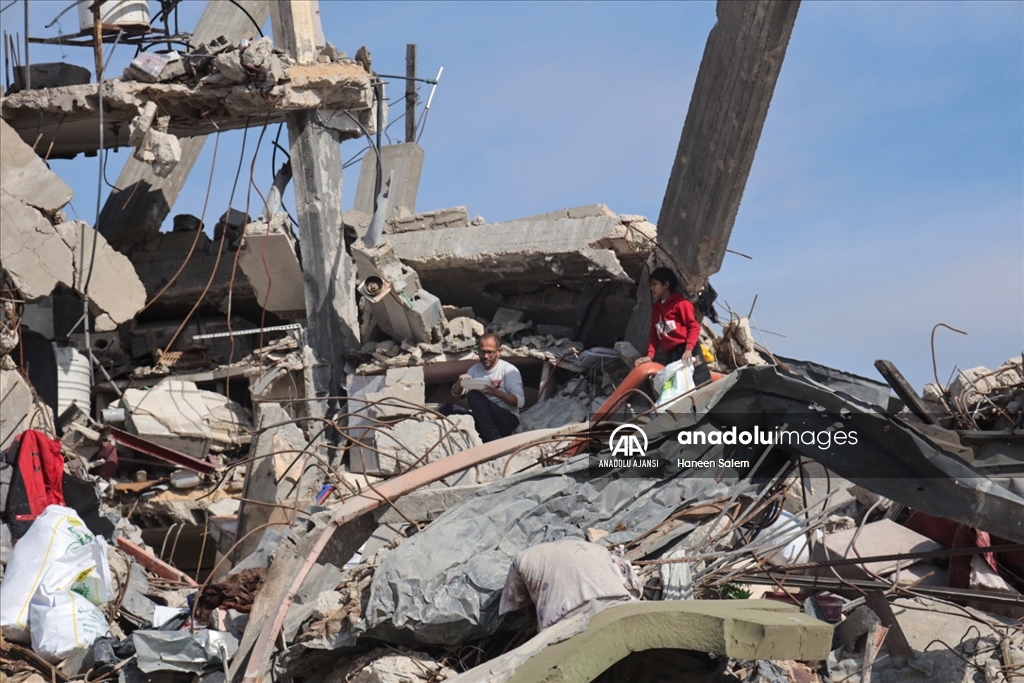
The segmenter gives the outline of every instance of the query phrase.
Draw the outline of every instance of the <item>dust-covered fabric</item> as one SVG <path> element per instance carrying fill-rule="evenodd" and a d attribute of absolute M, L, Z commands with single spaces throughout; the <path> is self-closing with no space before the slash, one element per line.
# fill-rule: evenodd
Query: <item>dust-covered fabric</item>
<path fill-rule="evenodd" d="M 638 581 L 624 558 L 616 558 L 603 546 L 577 539 L 568 539 L 556 542 L 539 544 L 521 552 L 514 559 L 505 582 L 499 605 L 499 614 L 505 614 L 535 604 L 539 629 L 543 630 L 592 601 L 609 601 L 630 600 L 639 597 Z"/>

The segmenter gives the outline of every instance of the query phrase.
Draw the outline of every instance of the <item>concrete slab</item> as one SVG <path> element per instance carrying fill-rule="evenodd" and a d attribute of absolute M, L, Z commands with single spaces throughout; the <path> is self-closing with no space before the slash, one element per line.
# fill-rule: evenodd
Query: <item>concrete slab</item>
<path fill-rule="evenodd" d="M 302 270 L 297 257 L 294 241 L 286 231 L 284 222 L 288 220 L 287 214 L 280 212 L 272 218 L 269 225 L 261 222 L 245 226 L 244 239 L 239 257 L 239 266 L 248 278 L 260 305 L 272 312 L 305 315 L 305 294 Z"/>
<path fill-rule="evenodd" d="M 251 422 L 243 407 L 217 393 L 199 390 L 193 382 L 166 379 L 147 389 L 127 389 L 119 404 L 128 410 L 127 428 L 132 433 L 195 457 L 205 457 L 208 443 L 211 450 L 218 451 L 232 448 L 248 442 Z"/>
<path fill-rule="evenodd" d="M 653 225 L 645 222 L 625 223 L 617 216 L 601 215 L 578 218 L 563 217 L 538 220 L 525 219 L 482 226 L 435 228 L 389 235 L 388 239 L 400 259 L 416 271 L 423 286 L 449 305 L 472 307 L 477 315 L 489 320 L 500 307 L 522 310 L 533 323 L 564 325 L 569 322 L 587 344 L 609 346 L 620 338 L 634 306 L 636 284 L 657 233 Z"/>
<path fill-rule="evenodd" d="M 36 209 L 7 193 L 5 189 L 0 195 L 0 211 L 2 215 L 3 237 L 0 241 L 0 263 L 12 278 L 24 298 L 31 300 L 49 295 L 57 284 L 72 286 L 74 282 L 74 271 L 71 251 L 47 219 Z"/>
<path fill-rule="evenodd" d="M 105 81 L 104 116 L 110 127 L 104 137 L 104 148 L 129 147 L 129 125 L 147 101 L 159 100 L 161 114 L 170 117 L 167 133 L 182 138 L 250 126 L 255 117 L 270 124 L 281 122 L 291 113 L 313 110 L 337 112 L 338 117 L 348 110 L 369 128 L 376 123 L 369 118 L 373 97 L 370 74 L 351 59 L 340 63 L 291 65 L 279 83 L 266 88 L 245 84 L 201 84 L 194 88 L 184 83 L 150 83 L 112 79 Z M 24 141 L 37 141 L 38 149 L 50 149 L 51 158 L 68 158 L 98 149 L 98 92 L 96 83 L 14 93 L 3 99 L 2 116 Z M 340 133 L 345 140 L 357 136 L 358 127 L 350 133 Z M 272 113 L 267 112 L 268 98 L 276 103 Z"/>
<path fill-rule="evenodd" d="M 394 172 L 389 198 L 387 219 L 414 216 L 416 200 L 424 158 L 424 150 L 415 143 L 404 143 L 384 146 L 380 149 L 382 177 L 384 181 Z M 375 154 L 369 154 L 364 157 L 361 167 L 354 204 L 354 210 L 373 215 L 377 161 Z"/>
<path fill-rule="evenodd" d="M 100 233 L 82 220 L 62 223 L 56 227 L 58 233 L 71 250 L 76 278 L 76 289 L 90 298 L 92 313 L 98 316 L 105 313 L 113 324 L 117 325 L 130 321 L 146 303 L 146 290 L 129 258 L 114 250 Z M 87 283 L 88 292 L 82 291 Z"/>
<path fill-rule="evenodd" d="M 469 227 L 469 220 L 467 206 L 458 206 L 404 217 L 400 217 L 389 220 L 385 229 L 385 234 L 393 234 L 449 227 Z M 358 216 L 353 214 L 352 218 L 358 220 Z"/>
<path fill-rule="evenodd" d="M 73 192 L 67 184 L 47 167 L 45 163 L 8 123 L 0 120 L 0 185 L 3 193 L 11 195 L 28 204 L 51 214 L 65 205 L 73 197 Z"/>

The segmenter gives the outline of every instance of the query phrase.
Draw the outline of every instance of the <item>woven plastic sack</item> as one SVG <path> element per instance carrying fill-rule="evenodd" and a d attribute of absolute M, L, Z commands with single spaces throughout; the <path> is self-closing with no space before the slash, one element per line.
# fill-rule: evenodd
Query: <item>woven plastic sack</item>
<path fill-rule="evenodd" d="M 59 590 L 57 584 L 63 583 L 65 589 L 74 590 L 78 585 L 85 593 L 91 590 L 98 600 L 105 573 L 106 579 L 102 589 L 107 596 L 111 592 L 109 567 L 106 563 L 105 543 L 102 547 L 102 560 L 98 559 L 95 548 L 77 552 L 65 561 L 60 559 L 77 549 L 96 544 L 96 539 L 73 509 L 52 505 L 47 507 L 13 549 L 3 580 L 0 584 L 0 624 L 4 637 L 14 642 L 30 643 L 30 603 L 51 568 L 57 565 L 48 591 L 53 594 Z M 97 576 L 95 580 L 91 577 L 94 572 Z"/>
<path fill-rule="evenodd" d="M 97 638 L 110 634 L 109 625 L 102 611 L 80 594 L 65 589 L 52 594 L 42 589 L 37 591 L 30 604 L 31 638 L 32 650 L 51 663 L 61 662 L 76 650 L 88 649 Z"/>

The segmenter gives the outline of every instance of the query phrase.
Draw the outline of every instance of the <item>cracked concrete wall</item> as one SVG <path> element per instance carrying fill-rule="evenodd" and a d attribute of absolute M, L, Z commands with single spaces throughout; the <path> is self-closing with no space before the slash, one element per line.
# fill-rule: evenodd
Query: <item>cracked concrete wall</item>
<path fill-rule="evenodd" d="M 48 431 L 53 422 L 53 417 L 49 408 L 34 399 L 32 388 L 17 370 L 0 370 L 0 451 L 5 451 L 16 436 L 28 429 L 37 429 Z"/>
<path fill-rule="evenodd" d="M 206 294 L 198 311 L 201 315 L 216 315 L 226 311 L 229 290 L 232 297 L 232 311 L 239 314 L 260 316 L 260 309 L 255 292 L 246 275 L 240 269 L 236 271 L 233 287 L 230 286 L 235 254 L 226 247 L 218 260 L 217 255 L 219 244 L 204 233 L 197 235 L 193 232 L 171 232 L 160 234 L 130 254 L 130 259 L 136 268 L 149 297 L 155 296 L 175 275 L 195 241 L 195 250 L 180 274 L 147 312 L 147 320 L 166 320 L 183 316 L 190 310 L 205 290 Z M 207 285 L 216 263 L 216 274 L 207 291 Z"/>

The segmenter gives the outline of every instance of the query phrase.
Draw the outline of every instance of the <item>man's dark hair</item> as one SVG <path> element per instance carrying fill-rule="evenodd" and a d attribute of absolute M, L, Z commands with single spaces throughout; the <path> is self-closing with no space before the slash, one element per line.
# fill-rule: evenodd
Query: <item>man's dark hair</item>
<path fill-rule="evenodd" d="M 501 342 L 500 338 L 497 334 L 493 333 L 484 333 L 478 340 L 478 346 L 486 339 L 493 339 L 497 347 L 501 348 Z"/>
<path fill-rule="evenodd" d="M 652 271 L 648 279 L 666 284 L 671 292 L 678 292 L 678 279 L 675 273 L 670 269 L 666 267 L 660 267 Z"/>

